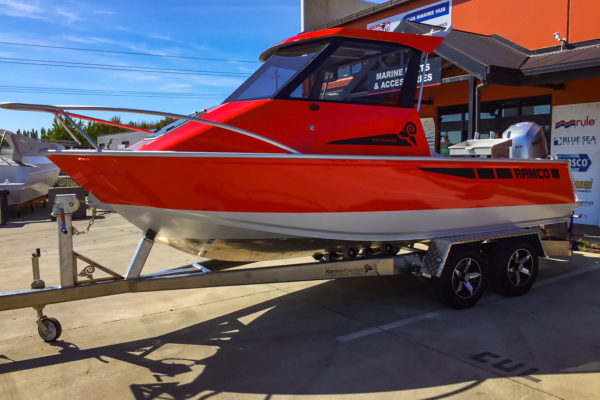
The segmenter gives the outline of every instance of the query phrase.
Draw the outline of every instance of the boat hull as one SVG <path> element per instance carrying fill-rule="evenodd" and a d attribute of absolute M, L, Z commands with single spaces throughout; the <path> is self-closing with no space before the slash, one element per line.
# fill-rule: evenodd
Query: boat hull
<path fill-rule="evenodd" d="M 410 211 L 339 213 L 248 213 L 202 212 L 190 210 L 157 209 L 148 207 L 113 205 L 116 211 L 142 230 L 159 226 L 159 240 L 188 253 L 210 258 L 239 261 L 255 261 L 297 256 L 311 252 L 341 252 L 350 247 L 361 248 L 368 247 L 377 248 L 386 243 L 400 245 L 405 242 L 426 240 L 432 238 L 465 234 L 489 232 L 551 224 L 561 222 L 573 211 L 573 206 L 566 204 L 501 207 L 489 207 L 473 209 L 415 210 Z"/>
<path fill-rule="evenodd" d="M 289 252 L 325 249 L 356 244 L 369 245 L 379 243 L 421 240 L 458 234 L 482 232 L 555 223 L 565 219 L 577 206 L 568 165 L 561 161 L 498 160 L 470 159 L 455 160 L 428 158 L 360 156 L 319 156 L 264 154 L 137 152 L 76 152 L 62 151 L 49 154 L 50 159 L 82 185 L 142 230 L 153 230 L 175 247 L 213 258 L 235 260 L 278 258 Z"/>
<path fill-rule="evenodd" d="M 9 192 L 8 197 L 8 204 L 16 206 L 24 204 L 30 201 L 48 194 L 49 188 L 55 184 L 59 174 L 60 170 L 45 157 L 28 157 L 25 163 L 18 164 L 12 161 L 0 166 L 0 190 L 6 190 Z"/>

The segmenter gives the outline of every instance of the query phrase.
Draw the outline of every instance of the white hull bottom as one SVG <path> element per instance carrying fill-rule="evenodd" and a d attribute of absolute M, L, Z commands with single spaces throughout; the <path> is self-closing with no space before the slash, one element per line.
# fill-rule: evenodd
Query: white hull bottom
<path fill-rule="evenodd" d="M 557 204 L 530 206 L 492 207 L 479 208 L 374 212 L 328 213 L 265 213 L 189 211 L 113 204 L 113 208 L 126 219 L 144 231 L 152 229 L 169 244 L 184 251 L 215 259 L 243 261 L 281 258 L 285 255 L 305 254 L 309 251 L 335 249 L 353 243 L 370 246 L 374 243 L 412 241 L 464 234 L 489 232 L 517 228 L 532 227 L 562 222 L 572 213 L 578 204 Z"/>

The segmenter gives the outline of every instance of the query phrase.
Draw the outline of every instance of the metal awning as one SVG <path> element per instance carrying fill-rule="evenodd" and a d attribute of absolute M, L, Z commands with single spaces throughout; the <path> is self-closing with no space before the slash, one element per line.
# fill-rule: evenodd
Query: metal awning
<path fill-rule="evenodd" d="M 567 44 L 562 50 L 553 48 L 552 51 L 541 53 L 528 50 L 498 35 L 482 35 L 453 29 L 448 35 L 445 40 L 435 51 L 437 55 L 466 71 L 474 77 L 490 84 L 496 84 L 512 86 L 530 86 L 554 84 L 572 80 L 596 77 L 600 77 L 600 43 L 596 42 L 576 47 Z M 396 30 L 401 32 L 422 34 L 443 28 L 407 21 L 403 21 Z"/>

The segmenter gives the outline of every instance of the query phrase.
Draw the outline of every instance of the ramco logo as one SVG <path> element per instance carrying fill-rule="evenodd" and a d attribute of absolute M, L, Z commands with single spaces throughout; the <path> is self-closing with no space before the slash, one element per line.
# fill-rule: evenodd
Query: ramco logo
<path fill-rule="evenodd" d="M 566 129 L 569 128 L 573 127 L 577 127 L 594 126 L 596 123 L 596 119 L 587 116 L 585 120 L 576 120 L 572 119 L 568 121 L 562 120 L 555 123 L 555 129 L 561 128 L 562 127 Z"/>

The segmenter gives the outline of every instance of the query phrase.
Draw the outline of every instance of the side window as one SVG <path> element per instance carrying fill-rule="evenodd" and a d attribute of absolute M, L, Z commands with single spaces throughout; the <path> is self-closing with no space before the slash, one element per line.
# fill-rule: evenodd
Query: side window
<path fill-rule="evenodd" d="M 347 41 L 343 43 L 325 60 L 312 71 L 290 94 L 291 98 L 319 101 L 329 101 L 392 106 L 413 106 L 414 96 L 416 84 L 415 80 L 419 56 L 418 51 L 397 45 L 379 44 Z"/>

